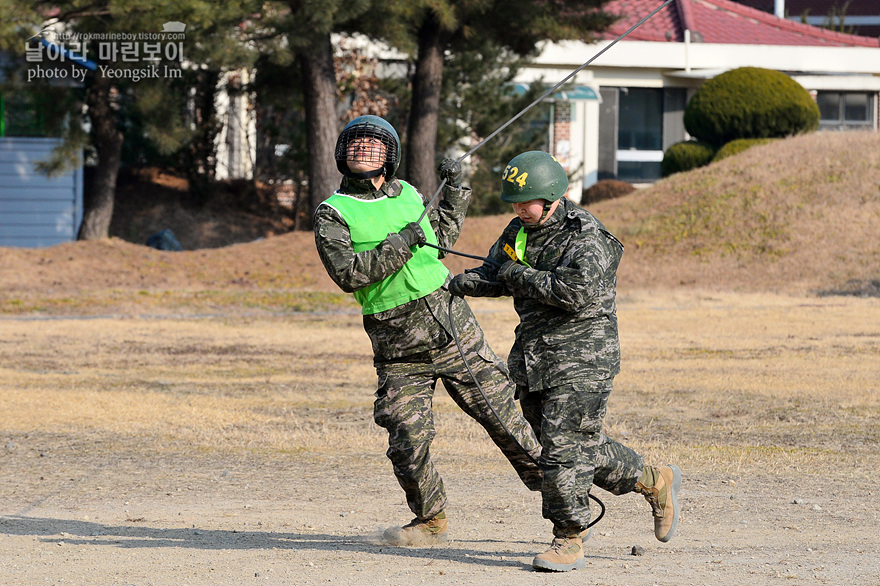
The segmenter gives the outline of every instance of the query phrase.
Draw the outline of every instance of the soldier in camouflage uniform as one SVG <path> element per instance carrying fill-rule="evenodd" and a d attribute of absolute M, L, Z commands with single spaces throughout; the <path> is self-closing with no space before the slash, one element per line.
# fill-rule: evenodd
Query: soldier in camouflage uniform
<path fill-rule="evenodd" d="M 430 445 L 435 435 L 432 400 L 438 378 L 456 403 L 483 426 L 530 490 L 541 490 L 541 474 L 536 462 L 541 448 L 529 424 L 516 406 L 506 364 L 493 353 L 465 300 L 451 297 L 446 287 L 452 275 L 439 259 L 438 250 L 423 243 L 451 247 L 460 233 L 469 202 L 470 190 L 460 186 L 461 170 L 457 162 L 445 159 L 439 170 L 447 185 L 438 206 L 417 223 L 426 206 L 425 198 L 409 184 L 394 177 L 400 156 L 400 143 L 395 129 L 383 119 L 375 116 L 360 116 L 347 125 L 337 141 L 335 159 L 344 177 L 340 189 L 318 207 L 313 221 L 317 248 L 327 272 L 342 290 L 352 293 L 362 306 L 364 328 L 371 339 L 378 378 L 373 419 L 389 432 L 388 456 L 415 518 L 411 523 L 386 535 L 394 543 L 405 544 L 426 538 L 444 540 L 447 532 L 446 508 L 447 500 L 442 481 L 430 458 Z M 484 391 L 477 389 L 453 340 L 453 324 L 467 360 Z"/>
<path fill-rule="evenodd" d="M 590 213 L 563 197 L 568 188 L 568 179 L 561 165 L 550 154 L 534 150 L 514 157 L 502 175 L 502 199 L 512 204 L 516 215 L 490 250 L 487 263 L 456 276 L 448 287 L 454 295 L 491 296 L 511 295 L 520 320 L 508 362 L 526 418 L 534 428 L 544 449 L 540 461 L 543 474 L 543 516 L 554 523 L 552 548 L 534 558 L 534 568 L 561 572 L 584 567 L 582 538 L 587 536 L 590 517 L 588 494 L 594 484 L 616 495 L 637 491 L 647 497 L 655 518 L 655 537 L 664 542 L 672 538 L 678 522 L 677 494 L 682 476 L 677 466 L 647 467 L 639 454 L 601 432 L 614 377 L 621 370 L 616 308 L 616 272 L 624 246 Z"/>

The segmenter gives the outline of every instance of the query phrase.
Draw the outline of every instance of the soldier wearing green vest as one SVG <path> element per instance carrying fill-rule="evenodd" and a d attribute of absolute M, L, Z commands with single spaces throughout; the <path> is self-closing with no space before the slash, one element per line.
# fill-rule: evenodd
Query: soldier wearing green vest
<path fill-rule="evenodd" d="M 461 186 L 461 169 L 457 162 L 444 159 L 439 170 L 446 183 L 440 203 L 418 222 L 428 202 L 412 185 L 395 177 L 400 157 L 400 142 L 396 130 L 385 120 L 376 116 L 360 116 L 347 125 L 338 138 L 335 153 L 338 170 L 344 175 L 340 188 L 315 210 L 314 227 L 317 249 L 328 274 L 343 291 L 351 292 L 362 307 L 364 328 L 371 339 L 378 382 L 374 405 L 374 421 L 389 432 L 388 456 L 415 518 L 407 525 L 386 532 L 386 539 L 400 545 L 447 538 L 446 495 L 442 481 L 430 458 L 430 446 L 435 435 L 432 401 L 437 381 L 441 379 L 452 400 L 483 426 L 530 490 L 541 490 L 541 471 L 535 463 L 541 448 L 530 426 L 517 407 L 505 363 L 494 354 L 465 300 L 451 297 L 446 287 L 451 276 L 434 248 L 422 245 L 428 243 L 450 249 L 459 235 L 469 203 L 470 190 Z M 483 389 L 481 394 L 467 371 L 466 359 Z M 463 358 L 453 338 L 453 324 L 464 352 Z"/>
<path fill-rule="evenodd" d="M 616 273 L 624 247 L 595 216 L 564 197 L 570 183 L 563 168 L 551 154 L 531 150 L 512 159 L 502 175 L 502 200 L 511 204 L 516 215 L 490 250 L 486 264 L 456 276 L 448 287 L 454 295 L 493 296 L 511 295 L 520 320 L 508 362 L 524 414 L 544 447 L 539 461 L 543 472 L 542 515 L 554 523 L 551 549 L 536 556 L 532 566 L 544 571 L 567 571 L 585 567 L 582 540 L 587 537 L 590 518 L 589 493 L 593 484 L 617 495 L 638 491 L 651 504 L 656 539 L 665 542 L 672 538 L 678 523 L 677 495 L 681 482 L 681 472 L 676 466 L 646 467 L 639 453 L 603 434 L 603 422 L 614 376 L 620 372 L 620 351 L 616 311 Z"/>

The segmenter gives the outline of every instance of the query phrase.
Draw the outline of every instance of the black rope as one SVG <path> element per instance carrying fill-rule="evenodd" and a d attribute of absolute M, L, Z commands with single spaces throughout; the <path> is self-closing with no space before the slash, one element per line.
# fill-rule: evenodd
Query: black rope
<path fill-rule="evenodd" d="M 459 252 L 449 248 L 443 247 L 426 242 L 422 246 L 427 246 L 447 253 L 482 261 L 500 268 L 502 263 L 485 257 Z"/>
<path fill-rule="evenodd" d="M 466 358 L 455 327 L 455 322 L 453 312 L 453 304 L 456 296 L 450 296 L 448 311 L 451 333 L 460 354 L 468 372 L 473 380 L 481 396 L 498 422 L 507 434 L 516 444 L 519 449 L 536 465 L 540 467 L 539 462 L 526 450 L 509 430 L 493 405 L 488 399 L 474 372 L 471 368 Z M 591 528 L 601 520 L 605 513 L 605 505 L 601 500 L 590 492 L 588 496 L 599 505 L 601 510 L 598 516 L 587 525 L 587 529 Z"/>

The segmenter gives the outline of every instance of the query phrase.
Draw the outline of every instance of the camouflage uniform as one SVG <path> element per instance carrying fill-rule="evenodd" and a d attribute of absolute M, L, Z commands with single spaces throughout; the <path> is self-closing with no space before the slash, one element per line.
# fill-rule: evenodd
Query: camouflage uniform
<path fill-rule="evenodd" d="M 485 341 L 483 333 L 466 302 L 449 294 L 445 285 L 425 296 L 382 312 L 363 316 L 364 327 L 372 343 L 378 386 L 374 407 L 374 421 L 389 432 L 388 456 L 411 509 L 419 519 L 429 519 L 444 509 L 447 500 L 442 481 L 431 461 L 429 448 L 435 434 L 432 401 L 437 379 L 442 380 L 448 393 L 461 408 L 483 426 L 531 490 L 541 490 L 541 472 L 533 460 L 539 458 L 540 446 L 530 426 L 517 408 L 505 363 L 497 357 Z M 328 274 L 345 292 L 352 292 L 384 279 L 400 269 L 413 255 L 403 239 L 392 233 L 375 248 L 358 253 L 354 252 L 348 226 L 336 211 L 328 206 L 318 206 L 314 220 L 317 249 Z M 447 187 L 439 205 L 428 214 L 440 247 L 451 247 L 459 235 L 469 203 L 470 190 Z M 339 192 L 362 199 L 399 196 L 402 184 L 396 179 L 387 180 L 378 190 L 368 181 L 345 178 Z M 467 360 L 491 404 L 502 420 L 498 420 L 474 384 L 454 342 L 449 316 L 449 306 L 451 298 L 454 326 Z"/>
<path fill-rule="evenodd" d="M 593 215 L 563 197 L 554 213 L 542 225 L 526 228 L 525 265 L 511 262 L 517 234 L 523 226 L 519 218 L 512 220 L 490 251 L 489 258 L 505 265 L 500 269 L 488 263 L 466 272 L 479 273 L 481 280 L 472 296 L 512 295 L 520 320 L 508 362 L 526 418 L 532 424 L 542 444 L 543 493 L 543 516 L 553 521 L 557 534 L 570 535 L 584 530 L 590 519 L 588 496 L 592 483 L 617 495 L 633 491 L 643 469 L 643 460 L 637 453 L 602 433 L 607 400 L 612 388 L 613 378 L 621 368 L 616 312 L 616 271 L 624 248 Z"/>

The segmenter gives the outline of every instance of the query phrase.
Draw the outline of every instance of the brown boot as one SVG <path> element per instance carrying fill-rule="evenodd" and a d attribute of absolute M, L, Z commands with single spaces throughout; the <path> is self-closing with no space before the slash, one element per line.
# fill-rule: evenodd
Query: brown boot
<path fill-rule="evenodd" d="M 550 547 L 547 551 L 536 556 L 533 561 L 533 567 L 537 570 L 563 572 L 584 568 L 585 564 L 582 543 L 582 538 L 578 535 L 570 536 L 555 536 Z"/>
<path fill-rule="evenodd" d="M 391 528 L 385 531 L 384 537 L 386 541 L 393 545 L 423 545 L 447 541 L 448 523 L 445 511 L 442 511 L 430 519 L 422 519 L 416 518 L 406 525 L 399 528 Z"/>
<path fill-rule="evenodd" d="M 644 496 L 652 508 L 652 513 L 654 517 L 655 533 L 656 538 L 662 542 L 668 542 L 673 536 L 677 527 L 680 509 L 677 500 L 677 495 L 681 485 L 681 472 L 678 467 L 671 465 L 659 468 L 646 467 L 641 478 L 636 485 L 635 490 Z"/>

